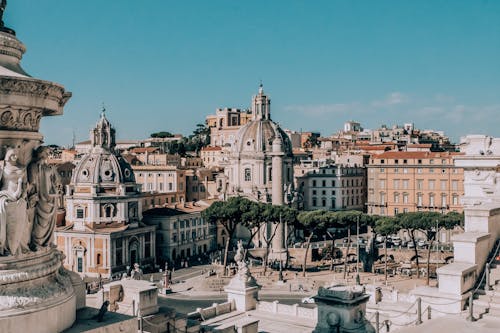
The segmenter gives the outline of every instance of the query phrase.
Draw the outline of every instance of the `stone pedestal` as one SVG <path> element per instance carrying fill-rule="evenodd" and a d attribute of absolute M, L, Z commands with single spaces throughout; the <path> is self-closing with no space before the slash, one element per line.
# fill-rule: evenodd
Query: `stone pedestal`
<path fill-rule="evenodd" d="M 61 266 L 62 253 L 52 248 L 47 248 L 36 252 L 31 252 L 26 255 L 18 257 L 9 256 L 0 258 L 0 332 L 21 332 L 26 333 L 30 332 L 45 333 L 59 332 L 72 325 L 76 315 L 76 298 L 70 276 Z"/>
<path fill-rule="evenodd" d="M 317 295 L 313 297 L 318 309 L 318 322 L 313 333 L 346 332 L 375 332 L 375 330 L 365 318 L 366 312 L 366 304 L 370 296 L 364 292 L 363 288 L 359 286 L 350 287 L 348 286 L 336 286 L 327 288 L 320 287 Z"/>
<path fill-rule="evenodd" d="M 124 279 L 125 280 L 115 281 L 105 285 L 104 287 L 105 299 L 109 300 L 112 305 L 115 301 L 117 304 L 116 312 L 129 315 L 138 316 L 146 316 L 155 314 L 159 311 L 158 300 L 158 288 L 154 285 L 147 281 L 142 280 Z M 114 294 L 110 291 L 116 287 L 121 287 L 121 298 Z M 102 295 L 98 295 L 101 297 L 102 300 Z"/>
<path fill-rule="evenodd" d="M 238 265 L 238 271 L 234 277 L 230 281 L 230 282 L 224 289 L 228 297 L 228 302 L 234 302 L 237 311 L 246 311 L 255 310 L 258 299 L 258 292 L 261 287 L 257 283 L 254 277 L 250 273 L 243 257 L 243 248 L 240 240 L 238 244 L 238 250 L 235 256 L 235 259 Z"/>

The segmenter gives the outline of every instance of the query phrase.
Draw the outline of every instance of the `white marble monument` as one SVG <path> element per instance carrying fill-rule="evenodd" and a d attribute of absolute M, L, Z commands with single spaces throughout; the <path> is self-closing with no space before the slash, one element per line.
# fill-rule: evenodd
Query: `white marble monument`
<path fill-rule="evenodd" d="M 41 118 L 45 116 L 59 115 L 63 113 L 63 107 L 71 95 L 60 85 L 30 77 L 19 65 L 26 47 L 17 39 L 13 30 L 5 27 L 2 18 L 7 1 L 3 0 L 0 5 L 0 265 L 0 332 L 46 333 L 59 332 L 71 326 L 76 316 L 77 299 L 73 285 L 82 285 L 61 266 L 62 254 L 54 248 L 52 238 L 55 225 L 56 199 L 58 179 L 58 173 L 46 163 L 47 149 L 41 146 L 43 137 L 38 131 Z"/>

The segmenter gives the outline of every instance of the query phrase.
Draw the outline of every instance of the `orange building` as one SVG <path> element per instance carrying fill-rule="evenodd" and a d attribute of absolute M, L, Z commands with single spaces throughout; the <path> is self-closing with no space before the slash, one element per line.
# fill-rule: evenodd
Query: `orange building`
<path fill-rule="evenodd" d="M 444 213 L 451 211 L 462 212 L 463 208 L 460 199 L 464 194 L 464 176 L 463 169 L 454 166 L 453 157 L 461 153 L 439 152 L 405 152 L 389 151 L 381 154 L 372 156 L 368 167 L 368 195 L 367 210 L 369 214 L 392 216 L 401 213 L 420 211 L 436 211 Z"/>

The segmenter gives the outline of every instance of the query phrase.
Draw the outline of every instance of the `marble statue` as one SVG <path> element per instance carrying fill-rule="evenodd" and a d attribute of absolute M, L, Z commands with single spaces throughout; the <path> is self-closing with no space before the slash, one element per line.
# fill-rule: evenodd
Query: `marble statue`
<path fill-rule="evenodd" d="M 8 147 L 5 154 L 4 160 L 0 162 L 0 256 L 25 254 L 51 245 L 56 221 L 57 199 L 57 188 L 60 183 L 59 175 L 53 167 L 47 164 L 49 148 L 41 146 L 34 151 L 27 167 L 19 161 L 24 154 L 21 150 L 32 151 L 30 147 L 21 147 Z"/>
<path fill-rule="evenodd" d="M 14 255 L 18 254 L 21 249 L 21 244 L 24 237 L 23 231 L 25 231 L 26 223 L 26 202 L 24 198 L 24 186 L 26 178 L 26 169 L 18 164 L 18 150 L 11 147 L 7 149 L 3 163 L 0 167 L 0 255 L 10 254 Z M 23 244 L 25 248 L 28 244 Z"/>
<path fill-rule="evenodd" d="M 50 151 L 48 147 L 42 146 L 35 151 L 33 159 L 28 168 L 28 218 L 32 224 L 31 239 L 32 248 L 37 249 L 48 246 L 52 243 L 52 238 L 56 222 L 57 199 L 58 195 L 57 190 L 60 180 L 59 176 L 54 167 L 47 164 L 47 160 Z"/>
<path fill-rule="evenodd" d="M 131 272 L 131 279 L 138 280 L 142 280 L 143 274 L 143 272 L 138 263 L 136 263 L 134 264 L 134 268 Z"/>

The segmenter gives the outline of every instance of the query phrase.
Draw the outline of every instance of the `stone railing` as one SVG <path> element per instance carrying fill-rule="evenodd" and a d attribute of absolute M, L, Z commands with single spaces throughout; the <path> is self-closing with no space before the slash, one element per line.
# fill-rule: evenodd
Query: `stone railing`
<path fill-rule="evenodd" d="M 217 304 L 219 303 L 214 303 L 211 307 L 203 308 L 197 308 L 195 312 L 192 312 L 188 314 L 189 319 L 190 318 L 200 316 L 202 320 L 207 320 L 215 317 L 221 315 L 228 313 L 235 310 L 235 307 L 234 302 L 224 302 L 224 303 Z"/>
<path fill-rule="evenodd" d="M 291 305 L 281 304 L 277 301 L 269 302 L 261 301 L 257 303 L 256 311 L 258 311 L 272 314 L 289 316 L 308 319 L 313 319 L 317 320 L 317 308 L 307 308 L 299 306 L 299 304 L 295 304 Z"/>

